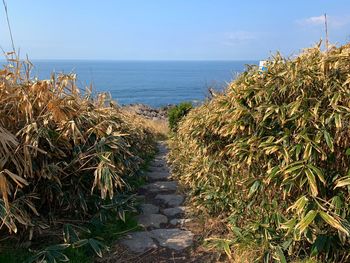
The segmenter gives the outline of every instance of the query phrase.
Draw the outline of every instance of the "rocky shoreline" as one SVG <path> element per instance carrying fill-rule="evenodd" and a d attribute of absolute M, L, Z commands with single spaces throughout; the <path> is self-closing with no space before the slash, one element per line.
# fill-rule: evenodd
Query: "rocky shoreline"
<path fill-rule="evenodd" d="M 143 104 L 130 104 L 128 105 L 123 105 L 122 108 L 141 116 L 147 119 L 158 120 L 166 120 L 168 116 L 168 110 L 176 105 L 169 104 L 169 105 L 157 108 L 153 108 L 147 105 Z"/>

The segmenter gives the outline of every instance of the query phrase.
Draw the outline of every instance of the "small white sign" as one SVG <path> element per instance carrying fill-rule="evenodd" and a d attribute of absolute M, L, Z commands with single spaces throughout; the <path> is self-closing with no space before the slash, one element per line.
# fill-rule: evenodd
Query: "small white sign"
<path fill-rule="evenodd" d="M 268 70 L 267 69 L 267 61 L 263 60 L 262 59 L 259 63 L 259 70 L 264 71 Z"/>

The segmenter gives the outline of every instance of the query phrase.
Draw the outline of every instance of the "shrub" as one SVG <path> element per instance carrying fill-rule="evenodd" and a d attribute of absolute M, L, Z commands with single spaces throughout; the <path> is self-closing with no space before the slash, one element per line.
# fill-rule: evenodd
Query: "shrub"
<path fill-rule="evenodd" d="M 322 52 L 319 47 L 308 49 L 294 59 L 285 59 L 278 54 L 268 61 L 267 72 L 262 72 L 256 67 L 251 67 L 236 80 L 229 85 L 225 93 L 191 111 L 181 123 L 171 145 L 172 150 L 169 157 L 172 162 L 173 170 L 183 184 L 190 189 L 194 203 L 214 214 L 225 213 L 236 242 L 253 242 L 263 249 L 260 260 L 281 259 L 309 255 L 318 258 L 322 261 L 343 262 L 347 261 L 350 255 L 350 213 L 349 206 L 350 190 L 349 162 L 350 132 L 349 128 L 350 118 L 350 44 L 338 48 L 334 48 L 327 52 Z"/>
<path fill-rule="evenodd" d="M 186 116 L 193 107 L 191 103 L 189 102 L 183 102 L 168 110 L 168 116 L 169 126 L 171 130 L 175 131 L 177 128 L 178 124 L 183 117 Z"/>
<path fill-rule="evenodd" d="M 141 125 L 138 119 L 125 113 L 104 94 L 100 94 L 96 99 L 87 94 L 81 95 L 76 83 L 75 75 L 59 75 L 48 80 L 35 80 L 28 78 L 29 74 L 20 74 L 22 64 L 15 60 L 0 71 L 0 203 L 0 220 L 2 233 L 6 227 L 9 232 L 23 234 L 26 229 L 35 234 L 37 227 L 44 227 L 48 222 L 55 224 L 60 219 L 58 224 L 62 224 L 64 218 L 74 217 L 84 222 L 93 218 L 106 218 L 104 211 L 108 211 L 109 215 L 117 214 L 124 219 L 124 201 L 120 198 L 129 188 L 128 179 L 135 174 L 142 163 L 142 155 L 153 152 L 153 135 Z"/>

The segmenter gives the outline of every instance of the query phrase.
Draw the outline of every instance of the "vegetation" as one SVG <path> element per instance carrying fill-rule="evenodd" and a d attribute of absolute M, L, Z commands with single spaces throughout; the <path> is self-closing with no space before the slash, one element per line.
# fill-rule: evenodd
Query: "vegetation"
<path fill-rule="evenodd" d="M 168 116 L 169 126 L 172 131 L 175 131 L 177 128 L 178 124 L 183 117 L 186 116 L 193 107 L 191 103 L 189 102 L 183 102 L 171 108 L 168 112 Z"/>
<path fill-rule="evenodd" d="M 1 233 L 22 243 L 33 241 L 37 238 L 50 245 L 42 250 L 39 246 L 31 248 L 39 252 L 34 256 L 33 261 L 45 259 L 49 262 L 66 259 L 67 249 L 88 247 L 100 256 L 105 245 L 103 240 L 96 238 L 94 234 L 101 236 L 101 231 L 94 231 L 112 221 L 127 221 L 128 215 L 135 210 L 135 199 L 132 194 L 132 186 L 138 179 L 137 173 L 145 158 L 154 152 L 153 135 L 143 124 L 141 119 L 122 110 L 105 94 L 101 94 L 95 99 L 89 90 L 83 95 L 77 86 L 75 74 L 54 76 L 47 80 L 30 79 L 30 69 L 32 65 L 28 62 L 22 63 L 15 59 L 10 59 L 0 72 L 0 228 Z M 51 244 L 56 241 L 59 245 Z"/>
<path fill-rule="evenodd" d="M 216 239 L 215 244 L 221 246 L 229 254 L 233 244 L 254 245 L 259 253 L 256 260 L 270 262 L 274 259 L 284 262 L 299 258 L 313 258 L 325 262 L 348 262 L 350 258 L 350 211 L 349 207 L 350 191 L 350 140 L 349 125 L 350 119 L 350 44 L 337 48 L 332 48 L 326 52 L 321 51 L 320 46 L 308 49 L 295 58 L 287 59 L 278 54 L 268 60 L 267 71 L 262 72 L 255 66 L 249 67 L 238 79 L 229 84 L 225 93 L 218 95 L 203 105 L 192 110 L 179 125 L 177 133 L 171 143 L 172 150 L 169 157 L 172 162 L 173 172 L 185 186 L 189 188 L 194 203 L 200 210 L 204 208 L 213 215 L 224 214 L 232 235 L 223 239 Z"/>

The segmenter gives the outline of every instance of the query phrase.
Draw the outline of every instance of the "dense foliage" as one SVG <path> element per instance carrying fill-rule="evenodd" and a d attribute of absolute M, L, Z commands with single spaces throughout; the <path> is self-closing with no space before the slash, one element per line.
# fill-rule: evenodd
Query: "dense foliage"
<path fill-rule="evenodd" d="M 0 231 L 23 234 L 28 232 L 30 237 L 51 225 L 63 226 L 66 219 L 73 218 L 77 220 L 67 222 L 83 222 L 87 220 L 103 220 L 110 214 L 124 219 L 124 208 L 127 204 L 123 195 L 128 189 L 128 180 L 136 173 L 143 162 L 142 157 L 153 152 L 153 136 L 147 129 L 143 128 L 142 121 L 135 116 L 128 115 L 103 93 L 95 99 L 88 92 L 82 96 L 76 84 L 76 75 L 57 75 L 48 80 L 30 79 L 28 67 L 32 64 L 11 60 L 0 72 L 0 218 Z M 78 242 L 71 225 L 65 225 L 65 242 L 70 242 L 74 236 Z M 87 240 L 92 244 L 93 240 Z"/>
<path fill-rule="evenodd" d="M 350 148 L 350 44 L 324 52 L 318 47 L 307 49 L 296 58 L 286 59 L 278 54 L 268 61 L 267 71 L 262 72 L 255 66 L 251 67 L 228 86 L 226 92 L 190 112 L 181 123 L 172 144 L 172 151 L 170 155 L 174 172 L 183 184 L 190 189 L 194 203 L 214 214 L 225 213 L 234 237 L 234 242 L 254 243 L 262 249 L 260 260 L 271 261 L 274 257 L 284 262 L 286 258 L 313 256 L 325 261 L 336 262 L 348 262 L 350 255 L 350 211 L 349 206 L 350 192 Z"/>
<path fill-rule="evenodd" d="M 174 131 L 177 129 L 178 124 L 183 117 L 187 115 L 192 108 L 193 107 L 191 103 L 189 102 L 183 102 L 169 109 L 168 113 L 168 117 L 169 125 L 170 129 Z"/>

